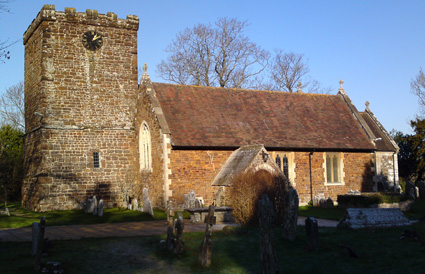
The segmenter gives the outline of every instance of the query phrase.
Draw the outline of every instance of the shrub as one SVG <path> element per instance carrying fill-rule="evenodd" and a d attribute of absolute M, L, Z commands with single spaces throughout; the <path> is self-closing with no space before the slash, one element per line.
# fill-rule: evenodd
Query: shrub
<path fill-rule="evenodd" d="M 404 201 L 408 198 L 403 195 L 390 193 L 382 193 L 379 192 L 375 193 L 363 193 L 360 195 L 338 195 L 337 202 L 338 200 L 338 206 L 343 208 L 354 207 L 368 207 L 374 204 L 389 203 L 396 203 Z"/>
<path fill-rule="evenodd" d="M 275 214 L 275 219 L 277 223 L 280 223 L 284 212 L 284 198 L 289 189 L 289 180 L 282 176 L 275 176 L 266 171 L 262 170 L 255 173 L 251 171 L 237 175 L 233 180 L 229 195 L 229 202 L 233 209 L 233 216 L 236 222 L 242 225 L 258 223 L 257 206 L 258 201 L 263 194 L 268 194 L 269 198 L 273 203 Z"/>

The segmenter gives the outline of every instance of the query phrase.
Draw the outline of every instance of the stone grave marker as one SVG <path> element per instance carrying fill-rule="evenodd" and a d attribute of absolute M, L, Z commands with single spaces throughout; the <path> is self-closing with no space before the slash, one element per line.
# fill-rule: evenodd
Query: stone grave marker
<path fill-rule="evenodd" d="M 175 238 L 175 248 L 174 252 L 177 254 L 181 255 L 183 253 L 184 249 L 183 233 L 184 227 L 183 212 L 178 212 L 178 216 L 177 220 L 175 224 L 176 237 Z"/>
<path fill-rule="evenodd" d="M 39 271 L 41 266 L 41 260 L 43 249 L 44 244 L 45 224 L 46 218 L 43 216 L 40 221 L 38 235 L 37 246 L 36 259 L 34 267 L 34 270 Z"/>
<path fill-rule="evenodd" d="M 93 215 L 97 215 L 98 205 L 98 204 L 96 196 L 93 196 L 92 206 L 93 208 L 93 212 L 92 210 Z"/>
<path fill-rule="evenodd" d="M 33 222 L 32 229 L 32 245 L 31 256 L 36 256 L 37 252 L 38 244 L 39 224 L 37 222 Z"/>
<path fill-rule="evenodd" d="M 283 221 L 283 237 L 288 240 L 293 241 L 295 240 L 296 234 L 298 216 L 299 198 L 297 194 L 297 191 L 293 188 L 289 190 L 290 191 L 286 194 L 285 203 Z"/>
<path fill-rule="evenodd" d="M 307 238 L 307 249 L 311 251 L 317 251 L 319 247 L 319 238 L 318 225 L 317 220 L 313 217 L 308 217 L 305 221 L 306 232 Z"/>
<path fill-rule="evenodd" d="M 133 198 L 135 199 L 132 199 L 132 210 L 137 210 L 138 208 L 139 207 L 137 198 Z"/>
<path fill-rule="evenodd" d="M 98 205 L 98 216 L 103 216 L 104 206 L 104 204 L 103 199 L 100 199 Z"/>
<path fill-rule="evenodd" d="M 86 204 L 85 209 L 85 213 L 93 213 L 91 212 L 90 211 L 91 206 L 92 202 L 92 199 L 88 198 Z"/>
<path fill-rule="evenodd" d="M 201 208 L 203 207 L 203 203 L 202 198 L 196 198 L 195 201 L 195 208 Z"/>
<path fill-rule="evenodd" d="M 166 247 L 168 251 L 172 251 L 175 249 L 175 245 L 174 226 L 174 212 L 173 210 L 171 201 L 168 201 L 167 204 L 167 212 L 166 210 L 167 216 L 167 230 Z"/>
<path fill-rule="evenodd" d="M 189 208 L 190 204 L 189 206 L 189 194 L 184 194 L 184 207 L 185 209 Z"/>
<path fill-rule="evenodd" d="M 274 228 L 274 215 L 273 206 L 267 195 L 263 193 L 262 199 L 258 203 L 258 211 L 260 227 L 260 249 L 261 269 L 261 273 L 279 273 L 279 265 L 276 247 L 275 245 Z"/>
<path fill-rule="evenodd" d="M 154 214 L 154 213 L 151 202 L 149 199 L 148 194 L 148 190 L 149 189 L 145 188 L 143 190 L 143 210 L 144 212 L 150 214 L 153 218 Z"/>
<path fill-rule="evenodd" d="M 215 210 L 214 206 L 210 205 L 209 208 L 208 215 L 205 219 L 206 227 L 205 235 L 203 241 L 201 245 L 201 250 L 199 256 L 199 260 L 202 266 L 204 267 L 208 267 L 211 265 L 212 247 L 212 228 L 215 223 L 216 220 L 214 214 Z"/>
<path fill-rule="evenodd" d="M 189 193 L 189 208 L 195 208 L 196 206 L 195 207 L 196 196 L 194 191 L 192 189 Z"/>
<path fill-rule="evenodd" d="M 417 198 L 417 191 L 415 186 L 412 182 L 408 181 L 405 186 L 405 190 L 406 194 L 409 199 L 416 200 Z"/>

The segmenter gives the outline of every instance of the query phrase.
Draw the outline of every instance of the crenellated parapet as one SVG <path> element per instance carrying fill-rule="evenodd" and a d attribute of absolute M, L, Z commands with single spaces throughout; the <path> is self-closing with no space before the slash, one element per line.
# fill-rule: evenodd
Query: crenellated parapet
<path fill-rule="evenodd" d="M 23 43 L 25 44 L 36 28 L 44 21 L 60 21 L 77 23 L 87 25 L 112 27 L 136 30 L 136 32 L 139 28 L 139 20 L 138 16 L 134 15 L 127 15 L 127 19 L 119 19 L 116 14 L 112 12 L 108 12 L 107 14 L 99 14 L 97 10 L 86 9 L 86 12 L 76 12 L 76 8 L 66 7 L 64 12 L 55 10 L 55 5 L 47 5 L 46 3 L 36 17 L 32 22 L 23 36 Z"/>

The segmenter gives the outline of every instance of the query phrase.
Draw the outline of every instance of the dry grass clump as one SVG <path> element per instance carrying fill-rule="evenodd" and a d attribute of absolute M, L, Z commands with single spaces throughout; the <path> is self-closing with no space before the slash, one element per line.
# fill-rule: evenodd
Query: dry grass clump
<path fill-rule="evenodd" d="M 275 215 L 275 219 L 278 224 L 281 222 L 284 210 L 284 202 L 285 196 L 289 189 L 289 180 L 281 175 L 275 176 L 264 170 L 261 170 L 257 172 L 249 171 L 235 176 L 229 191 L 229 198 L 231 206 L 233 209 L 233 216 L 236 222 L 242 225 L 258 223 L 257 206 L 258 201 L 263 194 L 267 194 L 273 203 Z"/>

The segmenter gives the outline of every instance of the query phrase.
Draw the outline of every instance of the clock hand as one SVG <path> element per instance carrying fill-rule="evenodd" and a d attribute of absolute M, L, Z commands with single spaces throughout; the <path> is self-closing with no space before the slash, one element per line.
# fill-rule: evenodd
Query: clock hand
<path fill-rule="evenodd" d="M 96 34 L 93 38 L 92 41 L 94 41 L 100 38 L 101 37 Z"/>

